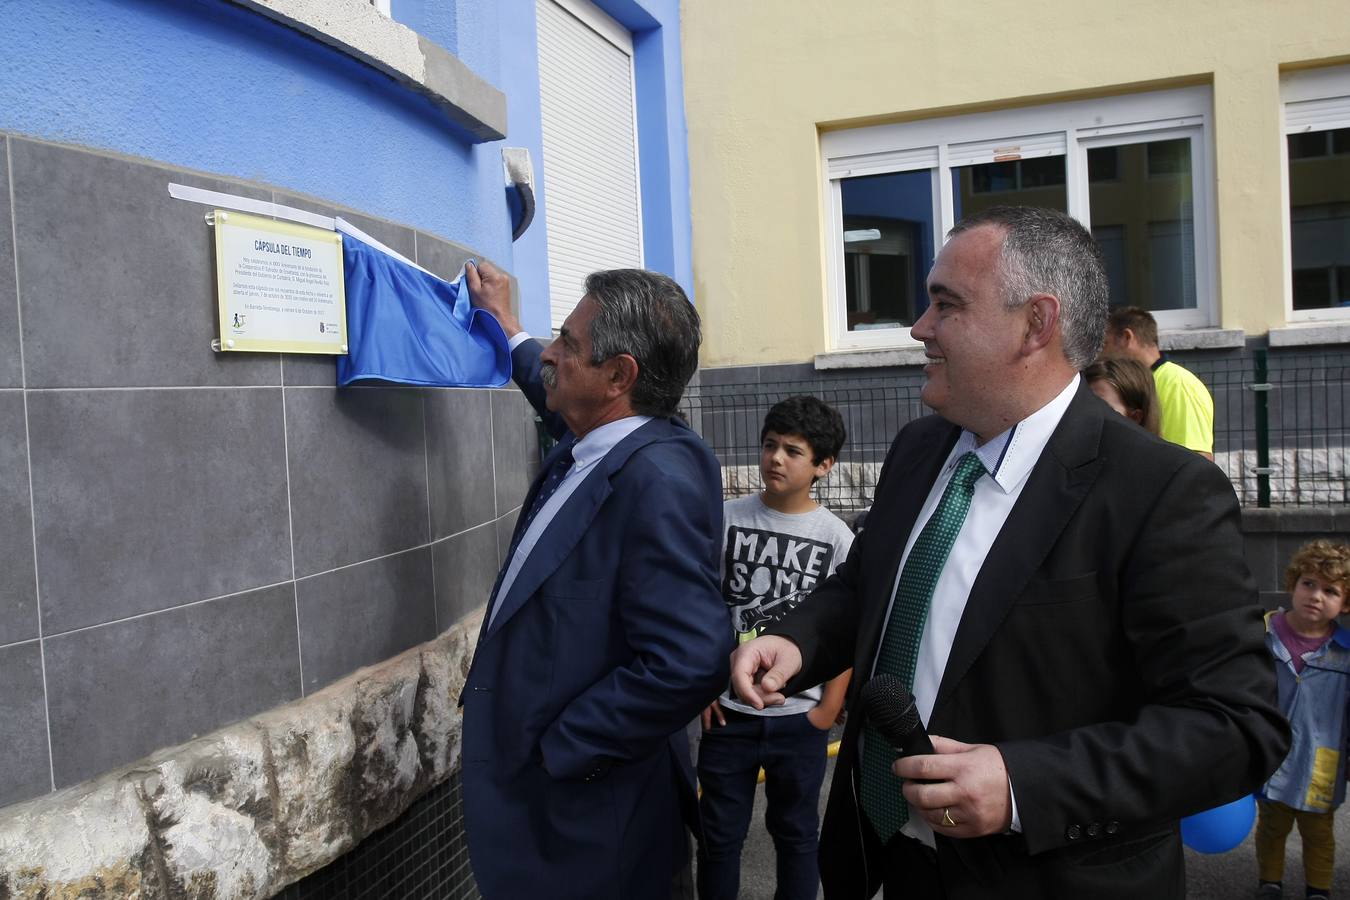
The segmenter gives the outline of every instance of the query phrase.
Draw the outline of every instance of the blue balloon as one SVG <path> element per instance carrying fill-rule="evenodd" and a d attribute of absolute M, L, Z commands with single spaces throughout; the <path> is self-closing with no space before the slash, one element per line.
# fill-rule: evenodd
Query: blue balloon
<path fill-rule="evenodd" d="M 1183 843 L 1188 847 L 1200 853 L 1211 854 L 1224 853 L 1240 845 L 1251 831 L 1256 815 L 1256 804 L 1254 796 L 1248 795 L 1225 805 L 1181 819 L 1181 832 Z"/>

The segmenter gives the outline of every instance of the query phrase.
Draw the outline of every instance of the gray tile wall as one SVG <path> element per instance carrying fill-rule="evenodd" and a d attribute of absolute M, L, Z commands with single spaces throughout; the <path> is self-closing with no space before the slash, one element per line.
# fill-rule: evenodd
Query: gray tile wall
<path fill-rule="evenodd" d="M 305 694 L 434 636 L 486 600 L 538 453 L 528 408 L 515 388 L 488 391 L 336 386 L 333 359 L 298 355 L 216 354 L 212 245 L 202 206 L 170 199 L 166 184 L 178 182 L 342 216 L 438 274 L 453 275 L 471 251 L 408 228 L 270 189 L 0 133 L 0 713 L 6 752 L 0 766 L 0 806 L 43 794 Z"/>

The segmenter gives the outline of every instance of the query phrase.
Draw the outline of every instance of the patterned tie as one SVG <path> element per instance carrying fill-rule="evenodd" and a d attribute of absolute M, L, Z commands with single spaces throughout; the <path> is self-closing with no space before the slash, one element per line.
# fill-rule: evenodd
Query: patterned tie
<path fill-rule="evenodd" d="M 898 676 L 912 689 L 919 647 L 935 587 L 968 511 L 976 482 L 987 471 L 974 452 L 967 452 L 961 458 L 939 502 L 915 542 L 904 566 L 876 661 L 875 674 L 887 673 Z M 883 844 L 902 828 L 908 817 L 908 808 L 891 769 L 896 756 L 891 744 L 870 725 L 865 724 L 861 793 L 863 808 Z"/>
<path fill-rule="evenodd" d="M 522 538 L 539 512 L 561 484 L 574 462 L 573 452 L 576 440 L 568 440 L 561 447 L 549 469 L 546 477 L 535 496 L 533 502 L 522 523 L 517 527 L 505 561 L 508 566 Z"/>
<path fill-rule="evenodd" d="M 509 548 L 492 589 L 489 605 L 479 637 L 479 643 L 485 637 L 496 611 L 496 606 L 500 599 L 497 595 L 521 540 L 535 518 L 546 502 L 556 491 L 574 462 L 573 452 L 575 445 L 575 439 L 571 439 L 564 443 L 549 468 L 546 478 L 541 484 L 530 508 L 516 528 Z"/>

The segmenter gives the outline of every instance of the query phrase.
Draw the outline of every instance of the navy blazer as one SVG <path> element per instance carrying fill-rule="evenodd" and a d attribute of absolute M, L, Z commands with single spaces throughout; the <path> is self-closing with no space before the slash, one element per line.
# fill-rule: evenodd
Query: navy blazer
<path fill-rule="evenodd" d="M 981 566 L 955 636 L 927 730 L 969 743 L 995 743 L 1002 753 L 1016 796 L 1023 833 L 970 840 L 935 839 L 947 900 L 1008 900 L 1071 897 L 1183 900 L 1184 871 L 1177 819 L 1255 790 L 1287 752 L 1288 730 L 1277 707 L 1255 588 L 1244 561 L 1237 502 L 1222 470 L 1196 453 L 1159 440 L 1108 408 L 1081 383 Z M 805 669 L 787 688 L 818 683 L 849 667 L 871 672 L 905 543 L 960 429 L 934 415 L 902 428 L 884 464 L 867 524 L 844 564 L 800 607 L 771 629 L 800 644 Z M 867 856 L 857 795 L 857 748 L 862 716 L 849 716 L 820 841 L 822 880 L 829 900 L 871 897 L 881 869 Z M 865 676 L 850 685 L 849 708 L 854 710 Z"/>
<path fill-rule="evenodd" d="M 669 898 L 672 876 L 688 859 L 684 815 L 696 802 L 684 728 L 727 683 L 731 641 L 717 576 L 722 524 L 720 468 L 704 442 L 678 419 L 654 419 L 627 436 L 591 469 L 545 531 L 488 625 L 486 618 L 464 691 L 463 788 L 470 859 L 480 890 L 490 900 L 536 896 L 588 898 Z M 517 381 L 557 437 L 565 434 L 560 418 L 544 410 L 536 341 L 528 341 L 514 352 Z M 527 509 L 539 487 L 538 478 L 524 500 Z"/>

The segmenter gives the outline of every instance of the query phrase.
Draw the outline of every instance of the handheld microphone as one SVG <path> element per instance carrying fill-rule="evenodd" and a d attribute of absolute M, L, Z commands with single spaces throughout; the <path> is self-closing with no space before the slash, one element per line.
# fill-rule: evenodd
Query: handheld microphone
<path fill-rule="evenodd" d="M 902 756 L 908 756 L 934 753 L 934 749 L 921 722 L 914 697 L 897 676 L 885 673 L 874 676 L 862 689 L 860 697 L 867 720 L 884 739 Z"/>

